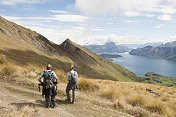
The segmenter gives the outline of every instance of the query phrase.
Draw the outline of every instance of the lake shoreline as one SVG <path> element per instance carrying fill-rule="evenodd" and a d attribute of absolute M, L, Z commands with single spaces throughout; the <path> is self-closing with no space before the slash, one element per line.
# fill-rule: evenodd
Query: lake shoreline
<path fill-rule="evenodd" d="M 175 61 L 171 61 L 163 59 L 159 59 L 146 57 L 142 56 L 134 55 L 130 55 L 129 52 L 124 52 L 126 53 L 117 53 L 123 57 L 115 58 L 114 57 L 112 62 L 120 65 L 129 70 L 135 74 L 139 77 L 143 77 L 146 73 L 151 72 L 152 72 L 166 76 L 171 77 L 176 77 L 176 73 L 175 71 L 176 67 L 176 63 Z"/>

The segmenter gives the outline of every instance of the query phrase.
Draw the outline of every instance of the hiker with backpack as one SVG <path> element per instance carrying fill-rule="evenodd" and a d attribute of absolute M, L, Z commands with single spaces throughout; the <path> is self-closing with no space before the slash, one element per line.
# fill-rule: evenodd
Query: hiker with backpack
<path fill-rule="evenodd" d="M 52 65 L 50 64 L 47 65 L 47 70 L 42 72 L 42 73 L 38 79 L 38 80 L 42 85 L 43 86 L 42 95 L 45 95 L 46 105 L 48 109 L 50 106 L 54 108 L 56 105 L 56 101 L 55 97 L 57 94 L 56 88 L 58 80 L 58 78 L 55 73 L 55 72 L 50 69 L 52 69 Z M 51 103 L 53 104 L 50 104 L 50 96 L 51 98 Z M 43 78 L 43 82 L 42 83 L 41 78 Z M 55 78 L 55 83 L 54 81 Z"/>
<path fill-rule="evenodd" d="M 68 101 L 72 103 L 74 103 L 75 99 L 75 90 L 78 89 L 78 74 L 75 70 L 74 72 L 74 65 L 70 65 L 70 70 L 67 74 L 67 77 L 68 83 L 66 88 L 67 100 Z M 70 96 L 70 95 L 69 91 L 70 92 L 71 89 L 72 91 L 72 102 Z"/>

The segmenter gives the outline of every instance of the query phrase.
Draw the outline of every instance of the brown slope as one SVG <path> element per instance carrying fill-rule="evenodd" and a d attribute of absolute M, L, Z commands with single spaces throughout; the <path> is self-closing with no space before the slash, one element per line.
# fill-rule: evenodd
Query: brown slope
<path fill-rule="evenodd" d="M 2 46 L 0 48 L 0 53 L 5 54 L 9 60 L 10 60 L 21 66 L 26 66 L 29 64 L 45 65 L 48 63 L 50 63 L 54 65 L 56 69 L 67 71 L 71 62 L 76 65 L 76 68 L 79 72 L 81 74 L 88 77 L 94 78 L 109 79 L 116 80 L 129 81 L 130 79 L 134 79 L 136 76 L 132 73 L 120 66 L 112 63 L 103 58 L 99 56 L 87 49 L 73 42 L 68 39 L 61 44 L 59 45 L 55 44 L 51 42 L 43 36 L 36 32 L 18 25 L 12 22 L 10 22 L 5 19 L 1 17 L 0 18 L 0 42 Z"/>

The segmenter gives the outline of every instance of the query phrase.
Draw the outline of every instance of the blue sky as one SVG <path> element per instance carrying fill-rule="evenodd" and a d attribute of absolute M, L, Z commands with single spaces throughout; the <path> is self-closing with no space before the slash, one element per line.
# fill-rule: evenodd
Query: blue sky
<path fill-rule="evenodd" d="M 77 43 L 82 45 L 87 44 L 103 44 L 108 41 L 113 41 L 117 44 L 127 44 L 131 43 L 133 44 L 138 43 L 165 42 L 172 41 L 176 40 L 176 0 L 0 0 L 0 15 L 8 20 L 12 21 L 18 24 L 31 29 L 38 32 L 52 41 L 58 44 L 62 42 L 67 38 L 68 38 Z"/>

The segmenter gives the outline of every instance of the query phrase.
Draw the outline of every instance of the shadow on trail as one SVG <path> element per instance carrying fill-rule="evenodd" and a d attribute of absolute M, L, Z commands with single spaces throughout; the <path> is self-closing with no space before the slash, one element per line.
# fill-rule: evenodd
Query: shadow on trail
<path fill-rule="evenodd" d="M 37 107 L 46 107 L 45 102 L 45 101 L 40 100 L 36 100 L 34 103 L 30 102 L 14 103 L 11 103 L 11 105 L 14 105 L 18 108 L 22 108 L 24 106 Z"/>
<path fill-rule="evenodd" d="M 15 105 L 17 108 L 21 108 L 25 106 L 34 107 L 41 107 L 46 108 L 46 102 L 41 100 L 36 100 L 34 103 L 30 102 L 14 103 L 11 103 L 11 105 Z M 56 103 L 59 107 L 59 105 L 62 105 L 73 104 L 69 102 L 66 100 L 62 100 L 58 99 L 57 98 Z"/>
<path fill-rule="evenodd" d="M 59 105 L 64 105 L 71 104 L 73 103 L 66 101 L 68 100 L 64 100 L 56 99 L 56 103 Z"/>

